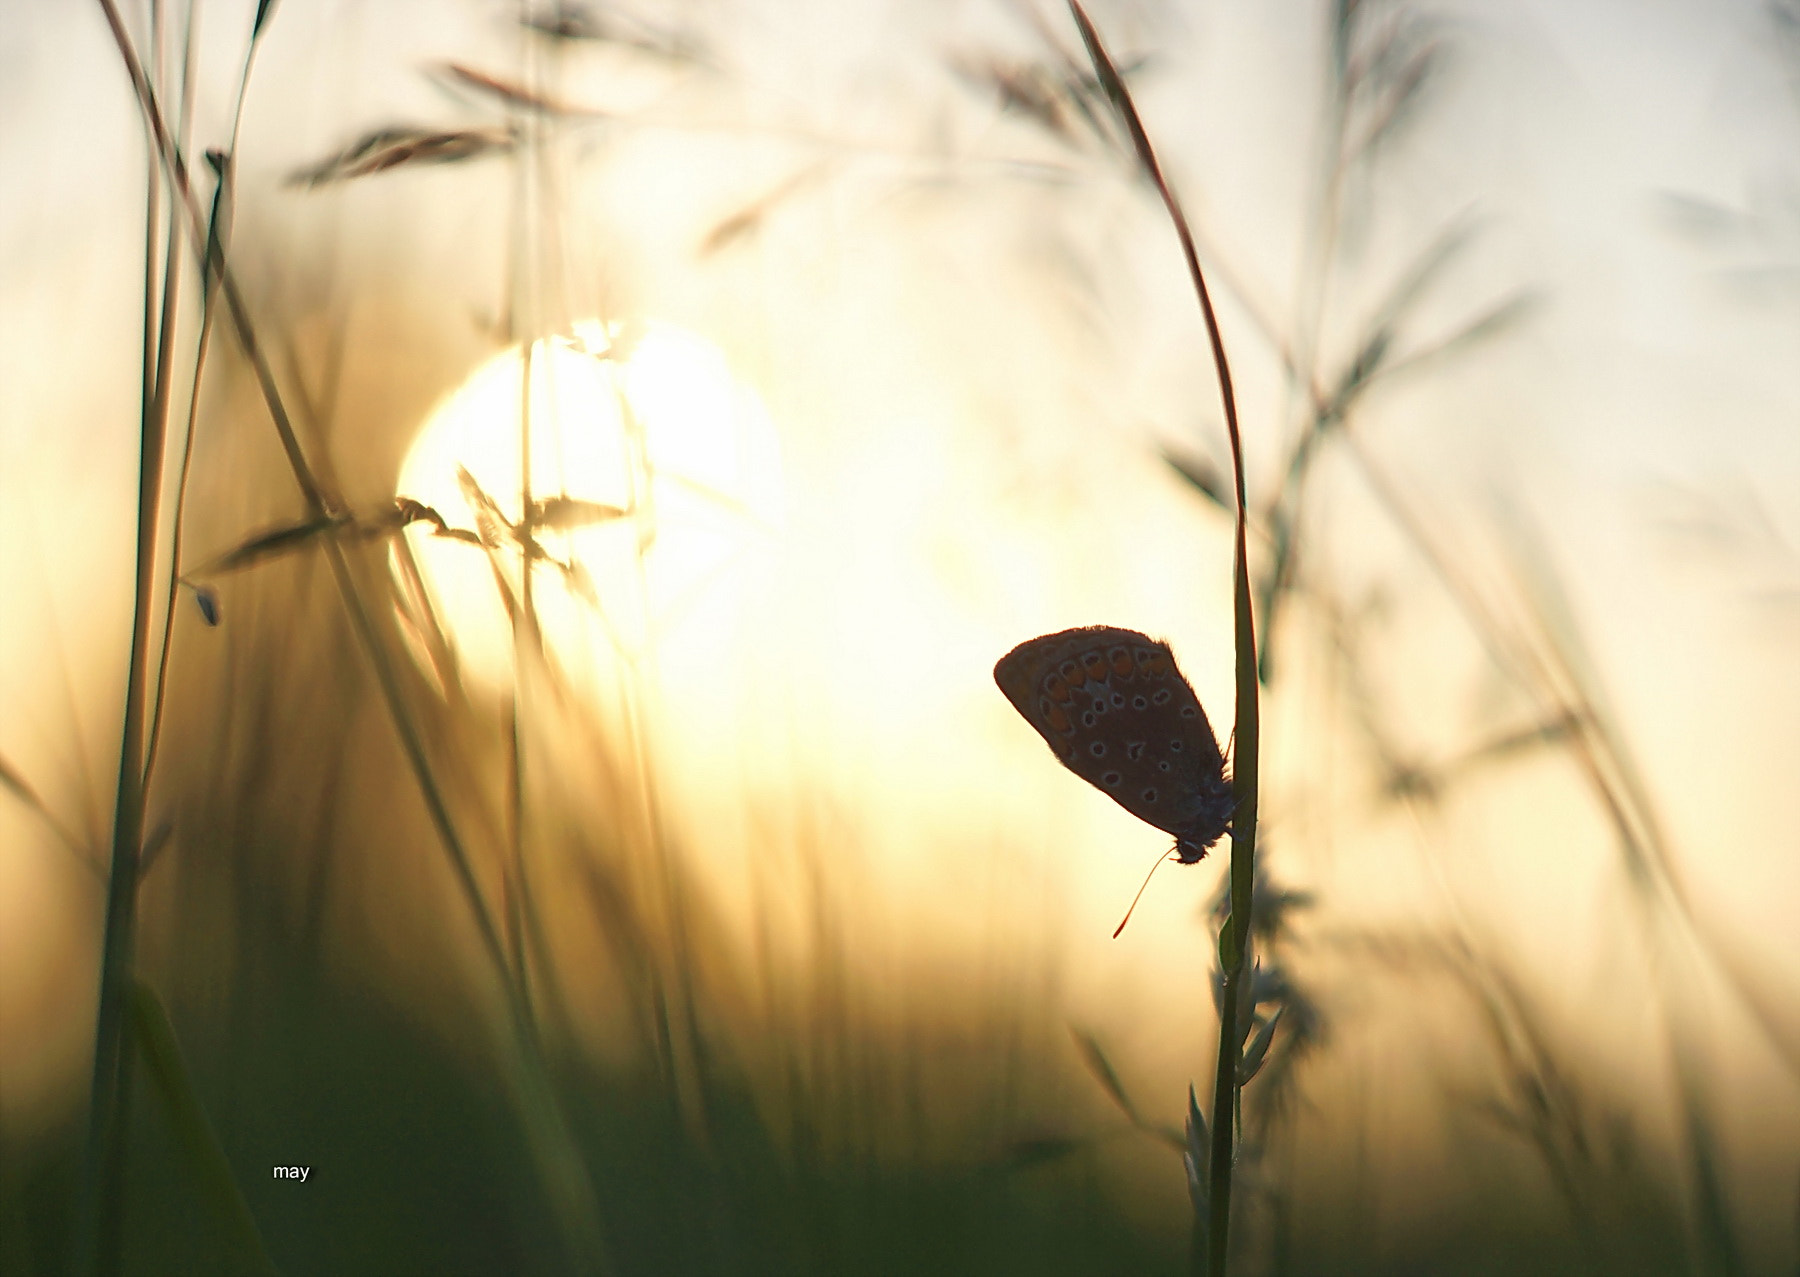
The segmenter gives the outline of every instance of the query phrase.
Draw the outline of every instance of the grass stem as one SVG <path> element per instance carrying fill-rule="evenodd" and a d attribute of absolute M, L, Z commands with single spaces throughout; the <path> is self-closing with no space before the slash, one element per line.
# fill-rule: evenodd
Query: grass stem
<path fill-rule="evenodd" d="M 144 826 L 143 764 L 152 619 L 155 605 L 156 551 L 165 438 L 167 314 L 170 291 L 165 280 L 164 304 L 159 315 L 156 270 L 159 247 L 161 172 L 157 157 L 152 154 L 147 185 L 142 388 L 133 624 L 123 713 L 103 941 L 81 1209 L 77 1238 L 77 1272 L 104 1275 L 116 1272 L 122 1235 L 123 1186 L 131 1070 L 125 1043 L 125 1013 L 135 939 L 138 862 Z"/>
<path fill-rule="evenodd" d="M 1193 1254 L 1197 1267 L 1212 1277 L 1225 1277 L 1227 1270 L 1238 1069 L 1242 1054 L 1239 1007 L 1246 994 L 1246 962 L 1253 898 L 1260 723 L 1258 663 L 1247 549 L 1247 500 L 1242 441 L 1230 369 L 1215 311 L 1188 222 L 1162 171 L 1127 86 L 1078 0 L 1070 0 L 1073 15 L 1101 83 L 1122 118 L 1139 162 L 1159 194 L 1179 240 L 1188 272 L 1203 314 L 1219 386 L 1232 457 L 1236 506 L 1234 587 L 1234 631 L 1236 692 L 1234 790 L 1236 801 L 1231 830 L 1230 892 L 1232 908 L 1219 946 L 1224 982 L 1206 1184 L 1208 1211 L 1205 1219 L 1196 1214 Z"/>
<path fill-rule="evenodd" d="M 399 673 L 357 588 L 345 550 L 334 534 L 323 537 L 323 550 L 356 641 L 372 669 L 390 719 L 433 826 L 476 924 L 479 941 L 503 993 L 515 1053 L 523 1115 L 573 1257 L 585 1271 L 604 1271 L 606 1265 L 591 1184 L 560 1116 L 531 1016 L 512 973 L 508 950 L 442 791 L 433 776 L 422 733 L 405 704 Z M 237 340 L 250 366 L 310 519 L 332 520 L 338 511 L 304 452 L 234 270 L 196 201 L 185 156 L 169 131 L 165 115 L 122 22 L 114 0 L 98 0 L 152 137 L 157 158 L 174 192 L 177 209 L 210 278 L 215 277 Z M 126 745 L 131 777 L 120 782 L 121 813 L 130 797 L 129 830 L 133 838 L 127 885 L 135 892 L 135 841 L 141 834 L 142 705 L 134 716 L 130 706 L 143 700 L 142 656 L 134 639 L 133 702 L 128 696 Z M 102 1026 L 120 1016 L 122 957 L 114 955 L 109 921 L 108 967 L 102 989 Z M 139 633 L 147 640 L 148 608 L 144 606 L 144 547 L 140 545 Z M 114 1029 L 108 1059 L 97 1059 L 97 1095 L 100 1064 L 116 1073 L 117 1033 Z M 120 896 L 120 874 L 115 870 L 112 897 Z M 155 453 L 160 474 L 161 439 Z M 115 863 L 121 845 L 115 835 Z"/>

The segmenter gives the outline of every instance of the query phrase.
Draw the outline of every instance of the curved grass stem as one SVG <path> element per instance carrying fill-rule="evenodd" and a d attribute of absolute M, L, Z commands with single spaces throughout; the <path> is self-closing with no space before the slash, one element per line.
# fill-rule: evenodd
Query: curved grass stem
<path fill-rule="evenodd" d="M 1242 441 L 1231 374 L 1212 300 L 1187 220 L 1164 175 L 1126 84 L 1078 0 L 1070 0 L 1071 10 L 1101 84 L 1123 120 L 1138 161 L 1159 194 L 1179 240 L 1189 275 L 1203 314 L 1219 386 L 1232 457 L 1236 512 L 1234 590 L 1234 630 L 1236 693 L 1234 790 L 1236 799 L 1230 868 L 1231 912 L 1219 951 L 1225 975 L 1207 1171 L 1204 1179 L 1206 1212 L 1196 1211 L 1193 1255 L 1196 1268 L 1212 1277 L 1225 1277 L 1228 1262 L 1232 1172 L 1239 1071 L 1243 1045 L 1238 1012 L 1245 990 L 1247 944 L 1253 896 L 1260 726 L 1258 664 L 1247 548 L 1247 503 Z"/>
<path fill-rule="evenodd" d="M 429 818 L 476 924 L 478 937 L 505 1002 L 519 1100 L 529 1140 L 542 1166 L 571 1259 L 581 1271 L 604 1272 L 608 1267 L 591 1181 L 562 1119 L 534 1024 L 513 972 L 501 929 L 476 877 L 474 864 L 451 816 L 447 798 L 434 777 L 423 734 L 406 705 L 398 669 L 357 586 L 346 551 L 336 536 L 326 535 L 322 548 L 357 645 L 369 664 Z M 207 278 L 215 282 L 233 333 L 251 369 L 310 519 L 331 520 L 339 513 L 302 446 L 235 273 L 197 200 L 186 160 L 113 0 L 98 0 L 152 137 L 153 157 L 173 194 L 171 216 L 183 223 Z M 142 827 L 144 684 L 147 680 L 150 568 L 155 543 L 140 536 L 139 601 L 120 783 L 96 1067 L 96 1098 L 103 1095 L 101 1068 L 116 1076 L 129 962 L 132 903 L 118 904 L 126 892 L 135 897 L 136 855 Z M 148 427 L 143 475 L 150 501 L 141 503 L 140 523 L 154 533 L 158 510 L 153 479 L 161 474 L 161 441 L 158 437 L 152 468 Z M 117 1126 L 110 1119 L 96 1129 L 103 1138 Z M 257 29 L 260 33 L 269 5 L 259 7 Z M 106 1231 L 83 1233 L 104 1242 Z M 108 1083 L 105 1094 L 117 1094 L 117 1083 Z"/>

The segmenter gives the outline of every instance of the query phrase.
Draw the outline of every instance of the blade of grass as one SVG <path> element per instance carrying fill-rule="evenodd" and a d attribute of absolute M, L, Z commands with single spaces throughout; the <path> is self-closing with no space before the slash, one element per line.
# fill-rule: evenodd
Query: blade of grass
<path fill-rule="evenodd" d="M 371 131 L 337 153 L 291 174 L 289 185 L 315 187 L 377 174 L 399 166 L 420 164 L 439 165 L 459 163 L 512 149 L 518 141 L 514 133 L 492 129 L 436 130 L 410 126 L 392 126 Z"/>
<path fill-rule="evenodd" d="M 1234 792 L 1237 802 L 1233 818 L 1230 874 L 1232 907 L 1227 942 L 1220 945 L 1225 977 L 1215 1081 L 1210 1161 L 1205 1187 L 1209 1210 L 1205 1221 L 1196 1214 L 1196 1233 L 1205 1230 L 1205 1248 L 1195 1247 L 1196 1258 L 1205 1257 L 1204 1271 L 1212 1277 L 1225 1277 L 1228 1261 L 1234 1121 L 1242 1038 L 1236 1029 L 1244 982 L 1253 894 L 1260 737 L 1258 668 L 1247 549 L 1247 503 L 1242 441 L 1230 369 L 1212 301 L 1184 213 L 1164 176 L 1129 91 L 1078 0 L 1070 0 L 1070 8 L 1101 83 L 1123 120 L 1139 161 L 1159 194 L 1178 237 L 1208 333 L 1232 455 L 1236 504 L 1234 599 L 1236 690 Z"/>
<path fill-rule="evenodd" d="M 60 821 L 25 778 L 4 756 L 0 756 L 0 786 L 8 790 L 40 819 L 72 855 L 76 857 L 83 865 L 98 876 L 100 871 L 81 841 L 69 828 Z"/>
<path fill-rule="evenodd" d="M 1131 1099 L 1116 1071 L 1097 1040 L 1092 1035 L 1071 1027 L 1070 1031 L 1084 1064 L 1136 1129 L 1165 1143 L 1178 1152 L 1184 1152 L 1186 1147 L 1183 1137 L 1177 1132 L 1148 1121 Z"/>
<path fill-rule="evenodd" d="M 182 457 L 173 510 L 169 559 L 170 569 L 152 714 L 143 772 L 145 791 L 149 790 L 160 743 L 177 595 L 182 579 L 181 568 L 187 498 L 191 474 L 200 395 L 211 348 L 216 313 L 213 262 L 222 261 L 234 210 L 235 160 L 249 82 L 275 0 L 260 0 L 235 91 L 231 128 L 226 150 L 206 152 L 216 180 L 206 225 L 205 244 L 200 263 L 200 323 L 187 406 Z M 191 65 L 184 73 L 183 133 L 193 120 Z M 191 57 L 193 14 L 190 9 L 188 37 Z M 217 624 L 209 610 L 208 624 Z"/>
<path fill-rule="evenodd" d="M 135 936 L 138 857 L 142 842 L 144 814 L 142 767 L 145 750 L 147 696 L 164 448 L 166 436 L 166 394 L 158 376 L 168 332 L 159 325 L 156 271 L 161 240 L 161 156 L 150 154 L 147 186 L 142 373 L 133 619 L 122 720 L 104 929 L 77 1245 L 77 1272 L 109 1274 L 117 1270 L 122 1235 L 124 1166 L 131 1057 L 124 1047 L 126 1001 Z"/>
<path fill-rule="evenodd" d="M 323 539 L 325 556 L 357 643 L 372 668 L 388 714 L 432 824 L 475 921 L 478 938 L 502 992 L 517 1055 L 519 1095 L 532 1147 L 542 1160 L 546 1187 L 555 1201 L 566 1242 L 588 1271 L 604 1271 L 607 1267 L 591 1183 L 561 1119 L 540 1048 L 511 972 L 507 950 L 440 787 L 436 784 L 422 735 L 406 705 L 399 676 L 356 586 L 345 551 L 333 535 Z M 98 0 L 152 136 L 157 159 L 170 180 L 197 252 L 208 254 L 237 339 L 255 377 L 282 448 L 311 517 L 329 517 L 337 513 L 303 451 L 229 258 L 213 255 L 183 153 L 170 134 L 156 94 L 124 28 L 114 0 Z M 130 781 L 134 803 L 141 786 L 141 726 L 134 747 Z M 127 858 L 135 855 L 141 810 L 135 815 Z M 123 970 L 114 974 L 114 1003 L 122 997 L 116 986 Z M 117 1042 L 111 1048 L 116 1071 Z"/>
<path fill-rule="evenodd" d="M 203 1194 L 229 1236 L 244 1268 L 257 1274 L 274 1275 L 277 1271 L 267 1252 L 253 1216 L 240 1191 L 230 1163 L 193 1088 L 168 1017 L 154 991 L 141 980 L 133 978 L 128 996 L 130 1027 L 150 1080 L 163 1102 L 176 1135 L 201 1183 Z"/>

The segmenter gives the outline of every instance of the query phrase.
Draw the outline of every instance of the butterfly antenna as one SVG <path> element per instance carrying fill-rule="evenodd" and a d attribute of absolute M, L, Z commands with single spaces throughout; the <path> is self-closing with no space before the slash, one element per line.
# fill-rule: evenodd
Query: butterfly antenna
<path fill-rule="evenodd" d="M 1161 854 L 1144 881 L 1121 922 L 1111 938 L 1117 939 L 1124 929 L 1131 915 L 1158 867 L 1176 853 L 1172 851 L 1167 851 Z"/>

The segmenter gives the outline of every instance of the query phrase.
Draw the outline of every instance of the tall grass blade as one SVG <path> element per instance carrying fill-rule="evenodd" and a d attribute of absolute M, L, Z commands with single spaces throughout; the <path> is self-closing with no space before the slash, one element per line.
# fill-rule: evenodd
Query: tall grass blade
<path fill-rule="evenodd" d="M 37 793 L 21 772 L 4 757 L 0 755 L 0 786 L 7 790 L 42 821 L 65 847 L 91 870 L 98 873 L 98 867 L 93 864 L 82 842 L 68 827 L 64 825 Z"/>
<path fill-rule="evenodd" d="M 584 1267 L 597 1272 L 607 1267 L 591 1185 L 560 1122 L 542 1054 L 513 981 L 504 944 L 444 794 L 435 779 L 423 736 L 406 703 L 400 677 L 354 581 L 346 555 L 332 536 L 321 543 L 356 642 L 371 666 L 389 717 L 432 824 L 475 921 L 486 959 L 501 984 L 513 1037 L 528 1135 L 546 1170 L 545 1180 L 571 1253 Z M 313 519 L 325 516 L 333 508 L 299 441 L 264 348 L 228 259 L 218 262 L 218 285 L 240 347 L 253 373 L 292 474 Z M 112 0 L 98 0 L 129 77 L 163 171 L 169 177 L 197 251 L 205 252 L 205 221 L 195 200 L 185 157 L 168 130 L 165 118 Z M 115 826 L 115 865 L 123 858 L 134 876 L 141 810 L 132 815 L 126 842 Z M 97 1057 L 97 1077 L 117 1070 L 117 1044 L 109 1055 Z M 128 740 L 126 753 L 135 757 L 142 743 Z M 114 896 L 123 891 L 115 872 Z M 132 775 L 129 783 L 135 792 L 140 777 Z M 104 1006 L 117 1019 L 116 1006 Z"/>
<path fill-rule="evenodd" d="M 152 149 L 147 185 L 142 390 L 139 450 L 133 617 L 122 718 L 89 1109 L 77 1243 L 77 1269 L 107 1277 L 117 1269 L 123 1232 L 124 1178 L 132 1057 L 126 1046 L 126 1008 L 135 944 L 138 859 L 143 839 L 145 758 L 157 536 L 161 523 L 162 477 L 166 437 L 167 367 L 173 298 L 166 282 L 174 276 L 173 241 L 165 248 L 159 237 L 163 173 L 160 140 L 167 135 L 158 122 L 158 145 Z M 129 41 L 110 4 L 106 13 L 121 50 L 131 57 Z M 166 251 L 162 307 L 156 307 L 156 268 L 159 250 Z M 140 67 L 134 79 L 147 94 L 149 87 Z"/>
<path fill-rule="evenodd" d="M 1071 1028 L 1071 1034 L 1080 1053 L 1084 1064 L 1111 1098 L 1135 1125 L 1140 1122 L 1139 1111 L 1129 1097 L 1119 1077 L 1096 1039 L 1092 1035 Z"/>
<path fill-rule="evenodd" d="M 1545 299 L 1537 290 L 1521 289 L 1506 297 L 1450 333 L 1419 349 L 1392 360 L 1374 371 L 1355 388 L 1359 391 L 1378 380 L 1385 381 L 1403 373 L 1413 372 L 1426 365 L 1498 336 L 1527 319 L 1541 308 Z M 1347 412 L 1349 406 L 1346 402 L 1341 410 Z"/>
<path fill-rule="evenodd" d="M 274 1277 L 277 1271 L 267 1252 L 253 1216 L 239 1188 L 230 1163 L 193 1088 L 169 1019 L 154 991 L 140 979 L 133 978 L 129 994 L 129 1013 L 133 1039 L 146 1065 L 148 1077 L 162 1101 L 179 1142 L 199 1180 L 204 1197 L 234 1245 L 238 1261 L 234 1269 Z"/>
<path fill-rule="evenodd" d="M 1236 504 L 1234 606 L 1236 690 L 1234 793 L 1237 803 L 1231 828 L 1231 917 L 1237 921 L 1253 918 L 1260 747 L 1259 678 L 1247 544 L 1248 514 L 1242 440 L 1229 364 L 1211 297 L 1184 212 L 1165 178 L 1130 93 L 1078 0 L 1070 0 L 1070 8 L 1102 87 L 1123 120 L 1141 166 L 1159 194 L 1178 237 L 1209 337 L 1232 455 Z M 1245 977 L 1250 926 L 1240 921 L 1232 929 L 1231 952 L 1226 952 L 1208 1179 L 1208 1217 L 1204 1224 L 1205 1272 L 1211 1277 L 1224 1277 L 1227 1273 L 1237 1078 L 1243 1038 L 1236 1030 Z"/>
<path fill-rule="evenodd" d="M 1227 481 L 1210 459 L 1179 453 L 1164 449 L 1161 453 L 1164 462 L 1206 499 L 1222 509 L 1231 509 L 1231 498 Z"/>

